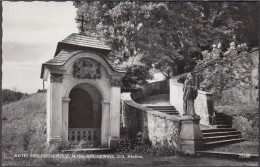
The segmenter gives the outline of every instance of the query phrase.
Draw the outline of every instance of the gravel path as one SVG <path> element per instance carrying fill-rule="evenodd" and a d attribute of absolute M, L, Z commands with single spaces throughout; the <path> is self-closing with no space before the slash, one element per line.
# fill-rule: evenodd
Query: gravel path
<path fill-rule="evenodd" d="M 259 143 L 257 142 L 244 141 L 242 142 L 236 143 L 223 146 L 217 147 L 218 148 L 209 149 L 212 151 L 229 152 L 240 153 L 247 153 L 258 154 Z"/>
<path fill-rule="evenodd" d="M 225 159 L 214 158 L 204 157 L 196 157 L 198 158 L 192 157 L 186 157 L 170 156 L 168 157 L 145 157 L 141 159 L 117 159 L 113 160 L 111 159 L 107 161 L 109 163 L 106 165 L 119 165 L 140 166 L 138 165 L 147 166 L 162 166 L 160 165 L 167 166 L 258 166 L 258 162 L 256 161 L 241 161 Z"/>

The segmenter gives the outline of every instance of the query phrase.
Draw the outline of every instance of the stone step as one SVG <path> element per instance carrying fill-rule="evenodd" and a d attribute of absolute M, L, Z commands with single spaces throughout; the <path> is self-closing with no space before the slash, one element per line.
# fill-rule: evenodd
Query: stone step
<path fill-rule="evenodd" d="M 219 124 L 221 125 L 216 125 L 216 128 L 231 128 L 231 126 L 229 125 L 225 125 L 221 124 L 223 125 Z"/>
<path fill-rule="evenodd" d="M 180 113 L 176 112 L 163 112 L 163 113 L 171 115 L 178 115 Z"/>
<path fill-rule="evenodd" d="M 145 107 L 156 109 L 171 109 L 175 110 L 177 109 L 173 106 L 147 106 Z"/>
<path fill-rule="evenodd" d="M 230 159 L 235 158 L 233 159 L 248 160 L 258 160 L 259 156 L 259 154 L 243 153 L 226 152 L 210 151 L 196 151 L 196 155 L 201 156 L 215 157 L 222 158 L 226 158 Z"/>
<path fill-rule="evenodd" d="M 224 120 L 224 118 L 222 117 L 216 116 L 216 120 Z"/>
<path fill-rule="evenodd" d="M 207 142 L 216 141 L 224 140 L 233 139 L 242 138 L 242 135 L 240 134 L 236 134 L 238 135 L 229 135 L 219 136 L 205 137 L 202 138 L 203 142 Z"/>
<path fill-rule="evenodd" d="M 203 137 L 210 137 L 213 136 L 211 137 L 216 136 L 233 135 L 240 134 L 242 133 L 238 131 L 228 131 L 226 132 L 213 132 L 203 133 Z"/>
<path fill-rule="evenodd" d="M 246 139 L 242 138 L 237 138 L 239 139 L 234 139 L 222 140 L 210 142 L 207 142 L 203 143 L 203 148 L 205 148 L 214 146 L 218 146 L 226 144 L 234 143 L 243 141 Z"/>
<path fill-rule="evenodd" d="M 229 125 L 222 125 L 214 124 L 209 126 L 212 128 L 233 128 Z"/>
<path fill-rule="evenodd" d="M 178 115 L 179 114 L 177 110 L 176 110 L 174 106 L 146 106 L 147 108 L 151 108 L 155 110 L 166 114 L 173 115 Z"/>
<path fill-rule="evenodd" d="M 227 122 L 225 121 L 216 121 L 216 123 L 217 125 L 222 124 L 227 124 Z"/>
<path fill-rule="evenodd" d="M 164 112 L 171 112 L 178 113 L 178 111 L 174 110 L 159 110 L 157 111 Z"/>
<path fill-rule="evenodd" d="M 158 108 L 151 108 L 149 109 L 158 110 L 171 111 L 178 111 L 176 109 L 172 109 Z M 149 108 L 149 107 L 148 106 L 148 108 Z"/>
<path fill-rule="evenodd" d="M 217 128 L 215 129 L 207 129 L 201 130 L 203 134 L 204 133 L 214 132 L 218 132 L 231 131 L 236 131 L 236 129 L 234 128 Z"/>

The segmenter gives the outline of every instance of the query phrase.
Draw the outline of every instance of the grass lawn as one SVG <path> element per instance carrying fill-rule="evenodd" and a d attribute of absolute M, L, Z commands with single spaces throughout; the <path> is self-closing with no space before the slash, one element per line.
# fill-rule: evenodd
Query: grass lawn
<path fill-rule="evenodd" d="M 17 102 L 8 104 L 3 106 L 2 119 L 3 130 L 2 149 L 2 153 L 3 157 L 2 162 L 2 166 L 26 166 L 61 165 L 72 165 L 76 166 L 91 165 L 120 165 L 124 166 L 128 165 L 135 166 L 141 165 L 150 166 L 168 165 L 175 166 L 258 166 L 258 162 L 254 161 L 241 161 L 229 159 L 224 159 L 201 157 L 161 156 L 152 156 L 144 155 L 143 158 L 117 158 L 113 159 L 73 158 L 64 159 L 60 158 L 52 158 L 48 159 L 44 158 L 14 158 L 14 154 L 22 153 L 29 154 L 48 154 L 59 153 L 50 147 L 46 147 L 46 114 L 45 102 L 46 94 L 41 93 L 30 96 Z M 154 105 L 169 105 L 169 95 L 158 95 L 156 96 L 152 96 L 140 102 L 141 104 Z M 228 149 L 237 151 L 248 150 L 248 153 L 255 153 L 258 148 L 257 143 L 247 142 L 241 142 L 245 144 L 238 145 L 239 143 L 233 145 L 225 146 Z M 114 155 L 116 156 L 122 153 L 118 153 Z"/>

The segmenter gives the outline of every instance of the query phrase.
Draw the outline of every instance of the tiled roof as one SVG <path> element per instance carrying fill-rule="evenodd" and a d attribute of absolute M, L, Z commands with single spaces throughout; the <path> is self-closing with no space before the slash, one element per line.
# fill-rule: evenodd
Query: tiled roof
<path fill-rule="evenodd" d="M 41 77 L 42 79 L 43 74 L 44 66 L 48 65 L 55 66 L 59 66 L 63 65 L 72 57 L 80 52 L 89 51 L 91 50 L 99 55 L 109 64 L 112 69 L 113 70 L 119 72 L 126 72 L 126 70 L 115 65 L 113 61 L 109 59 L 107 55 L 111 50 L 108 46 L 101 41 L 93 37 L 87 36 L 86 34 L 82 33 L 76 34 L 78 33 L 73 33 L 66 38 L 60 42 L 58 44 L 54 58 L 48 61 L 42 65 Z M 98 53 L 103 53 L 101 54 Z"/>
<path fill-rule="evenodd" d="M 59 54 L 52 59 L 51 59 L 45 63 L 43 64 L 46 65 L 52 65 L 56 66 L 63 65 L 72 57 L 77 54 L 81 52 L 84 52 L 84 50 L 78 50 L 66 49 L 62 49 Z M 104 58 L 112 68 L 114 71 L 121 72 L 125 72 L 125 69 L 119 67 L 115 65 L 113 61 L 109 60 L 107 56 L 105 56 L 99 55 Z"/>
<path fill-rule="evenodd" d="M 107 50 L 111 50 L 108 46 L 101 41 L 95 38 L 88 36 L 83 33 L 77 34 L 78 33 L 74 33 L 68 36 L 68 37 L 61 41 L 61 43 L 65 43 L 73 45 L 77 45 L 79 46 L 95 48 Z"/>
<path fill-rule="evenodd" d="M 82 52 L 82 50 L 68 50 L 62 49 L 59 54 L 52 59 L 51 59 L 45 63 L 43 64 L 54 65 L 64 65 L 66 62 L 68 60 L 74 55 L 78 53 Z"/>

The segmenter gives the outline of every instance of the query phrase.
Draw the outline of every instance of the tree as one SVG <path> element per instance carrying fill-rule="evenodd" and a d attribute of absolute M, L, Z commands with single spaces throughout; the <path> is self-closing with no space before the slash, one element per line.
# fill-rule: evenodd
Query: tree
<path fill-rule="evenodd" d="M 207 91 L 213 91 L 216 99 L 220 99 L 223 91 L 233 87 L 243 87 L 243 88 L 252 86 L 251 76 L 251 72 L 255 67 L 251 57 L 248 54 L 248 48 L 246 44 L 236 45 L 233 41 L 230 46 L 226 52 L 221 51 L 221 44 L 213 45 L 213 48 L 211 52 L 207 51 L 203 51 L 203 60 L 198 60 L 194 71 L 198 73 L 197 75 L 202 76 L 200 85 L 200 89 Z"/>
<path fill-rule="evenodd" d="M 236 33 L 254 26 L 252 22 L 244 27 L 241 26 L 256 10 L 254 2 L 250 5 L 246 3 L 213 2 L 140 2 L 136 1 L 132 2 L 102 2 L 98 1 L 88 2 L 81 1 L 73 3 L 77 9 L 77 17 L 83 15 L 87 22 L 84 26 L 85 32 L 89 35 L 94 36 L 103 40 L 113 49 L 110 58 L 116 60 L 119 65 L 126 61 L 131 57 L 141 56 L 140 60 L 149 68 L 154 66 L 162 72 L 167 77 L 188 71 L 192 71 L 195 65 L 195 59 L 202 58 L 201 51 L 211 48 L 210 43 L 222 42 L 225 49 L 236 35 Z M 247 8 L 249 16 L 244 16 L 240 21 L 235 14 L 242 8 Z M 244 37 L 237 36 L 237 40 Z"/>

